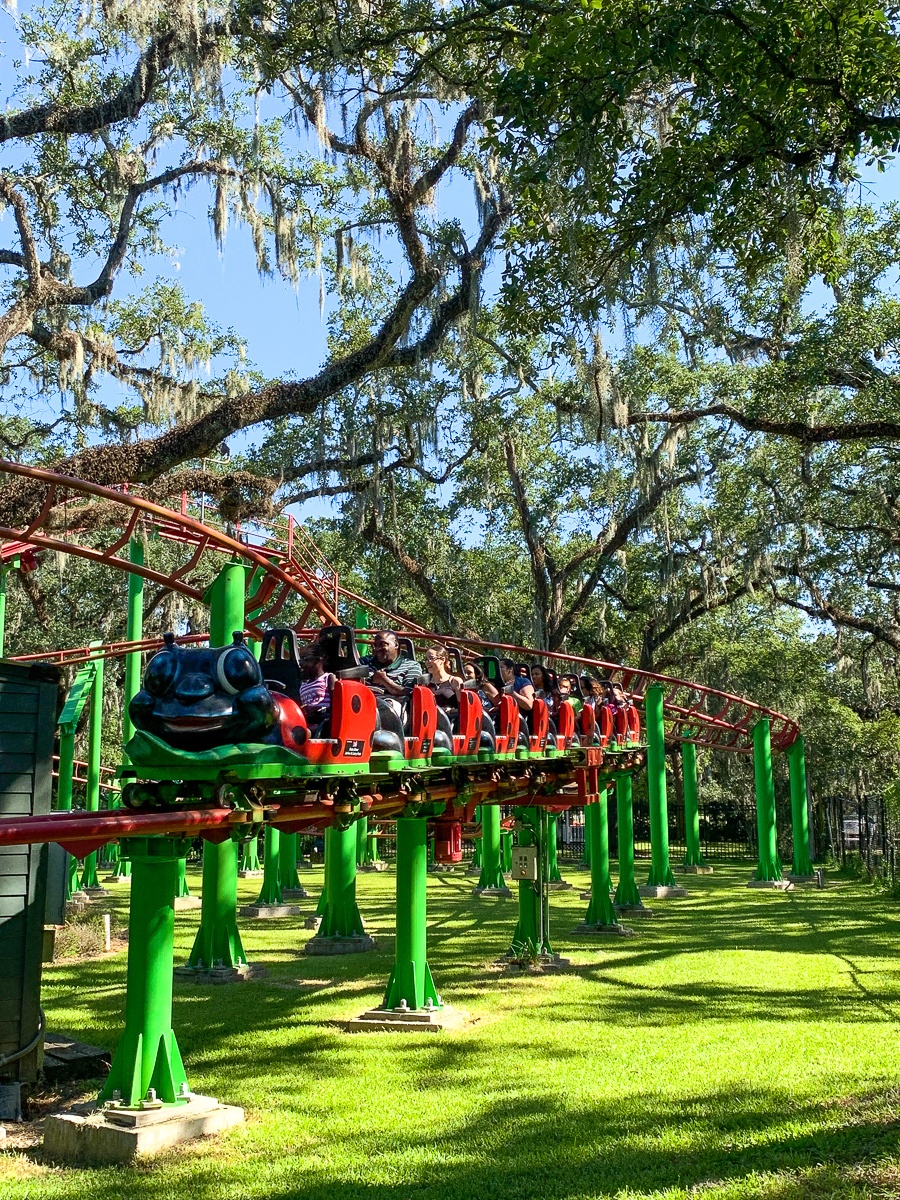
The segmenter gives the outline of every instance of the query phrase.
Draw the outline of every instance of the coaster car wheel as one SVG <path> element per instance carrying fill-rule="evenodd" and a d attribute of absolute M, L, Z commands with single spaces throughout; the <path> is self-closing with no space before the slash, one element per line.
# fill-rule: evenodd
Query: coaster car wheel
<path fill-rule="evenodd" d="M 141 782 L 133 782 L 125 785 L 121 792 L 121 799 L 124 807 L 131 811 L 143 811 L 162 808 L 162 801 L 159 786 L 153 783 Z"/>

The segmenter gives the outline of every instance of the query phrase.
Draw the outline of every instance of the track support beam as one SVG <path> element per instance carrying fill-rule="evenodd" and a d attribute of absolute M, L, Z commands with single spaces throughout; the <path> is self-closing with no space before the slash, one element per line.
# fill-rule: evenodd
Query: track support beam
<path fill-rule="evenodd" d="M 422 818 L 399 817 L 396 828 L 396 945 L 395 960 L 382 1003 L 384 1009 L 407 1008 L 412 1010 L 442 1008 L 442 1001 L 436 990 L 427 960 L 427 821 Z"/>
<path fill-rule="evenodd" d="M 122 849 L 132 863 L 125 1015 L 125 1027 L 113 1060 L 111 1071 L 99 1096 L 99 1102 L 114 1101 L 125 1107 L 140 1107 L 143 1102 L 161 1101 L 165 1104 L 185 1104 L 189 1098 L 188 1083 L 172 1024 L 174 925 L 174 902 L 178 862 L 185 858 L 191 839 L 174 837 L 127 838 Z"/>

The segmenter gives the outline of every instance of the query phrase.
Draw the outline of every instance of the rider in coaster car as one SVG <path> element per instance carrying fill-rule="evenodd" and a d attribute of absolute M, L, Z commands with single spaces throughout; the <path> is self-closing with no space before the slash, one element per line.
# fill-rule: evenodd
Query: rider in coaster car
<path fill-rule="evenodd" d="M 604 679 L 603 684 L 605 690 L 605 694 L 602 703 L 606 706 L 610 707 L 614 712 L 621 708 L 627 708 L 628 702 L 623 688 L 621 684 Z"/>
<path fill-rule="evenodd" d="M 428 648 L 424 657 L 429 687 L 434 692 L 437 705 L 443 708 L 455 709 L 459 707 L 459 692 L 463 682 L 462 678 L 451 673 L 448 651 L 440 645 Z"/>
<path fill-rule="evenodd" d="M 549 682 L 545 677 L 542 666 L 536 664 L 531 667 L 531 678 L 535 693 L 536 698 L 546 699 L 549 693 Z"/>
<path fill-rule="evenodd" d="M 475 691 L 481 700 L 485 713 L 494 706 L 500 694 L 496 688 L 488 681 L 483 668 L 477 663 L 468 662 L 464 664 L 465 681 L 464 686 Z"/>
<path fill-rule="evenodd" d="M 515 661 L 504 657 L 500 662 L 501 677 L 504 685 L 503 692 L 512 695 L 521 711 L 526 714 L 532 711 L 535 695 L 535 689 L 527 675 L 517 674 Z"/>
<path fill-rule="evenodd" d="M 559 703 L 568 703 L 574 708 L 576 715 L 580 712 L 583 706 L 581 700 L 572 694 L 572 681 L 567 677 L 564 676 L 559 679 L 558 685 L 559 691 Z"/>
<path fill-rule="evenodd" d="M 422 674 L 421 668 L 417 662 L 400 653 L 397 635 L 390 631 L 377 631 L 373 638 L 373 653 L 362 658 L 362 663 L 372 669 L 372 673 L 366 682 L 371 686 L 381 688 L 386 695 L 398 701 L 409 695 L 413 687 L 419 680 Z"/>
<path fill-rule="evenodd" d="M 317 643 L 313 643 L 303 651 L 300 657 L 299 667 L 302 682 L 299 687 L 299 703 L 310 727 L 327 720 L 330 715 L 332 698 L 331 693 L 334 684 L 335 676 L 325 670 L 325 653 Z"/>

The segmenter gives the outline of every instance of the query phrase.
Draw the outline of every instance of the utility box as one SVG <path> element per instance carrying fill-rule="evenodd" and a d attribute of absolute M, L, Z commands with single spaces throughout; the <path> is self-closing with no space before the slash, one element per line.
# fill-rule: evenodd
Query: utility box
<path fill-rule="evenodd" d="M 0 1089 L 9 1094 L 18 1084 L 37 1080 L 42 1054 L 40 990 L 48 853 L 48 846 L 0 846 Z M 0 818 L 47 814 L 51 811 L 52 762 L 56 718 L 58 671 L 45 665 L 0 662 Z"/>
<path fill-rule="evenodd" d="M 513 846 L 512 853 L 511 875 L 513 879 L 536 882 L 538 878 L 538 848 L 534 846 Z"/>

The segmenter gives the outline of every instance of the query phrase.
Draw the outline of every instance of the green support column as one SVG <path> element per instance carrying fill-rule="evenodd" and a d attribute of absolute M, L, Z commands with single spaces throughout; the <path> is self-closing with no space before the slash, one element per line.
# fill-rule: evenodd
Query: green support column
<path fill-rule="evenodd" d="M 71 811 L 73 803 L 74 747 L 75 733 L 60 732 L 59 741 L 59 768 L 57 784 L 57 799 L 56 808 L 61 811 Z"/>
<path fill-rule="evenodd" d="M 229 840 L 221 843 L 205 841 L 203 852 L 202 901 L 200 925 L 187 965 L 195 970 L 207 970 L 220 964 L 232 968 L 245 967 L 247 961 L 236 922 L 238 854 L 237 844 Z M 210 608 L 210 646 L 215 647 L 232 644 L 233 632 L 244 629 L 244 616 L 246 567 L 240 563 L 229 563 L 221 570 L 205 596 Z"/>
<path fill-rule="evenodd" d="M 792 818 L 793 852 L 792 874 L 802 879 L 814 876 L 810 853 L 809 838 L 808 805 L 804 739 L 801 734 L 787 750 L 789 768 Z"/>
<path fill-rule="evenodd" d="M 619 879 L 614 898 L 615 907 L 643 909 L 635 875 L 633 804 L 633 783 L 631 774 L 619 774 L 616 778 Z"/>
<path fill-rule="evenodd" d="M 279 829 L 272 825 L 266 825 L 264 833 L 263 881 L 260 893 L 256 903 L 261 906 L 271 906 L 283 904 L 283 893 L 280 880 L 280 844 L 281 834 Z"/>
<path fill-rule="evenodd" d="M 482 827 L 482 833 L 478 834 L 473 840 L 473 855 L 472 860 L 468 868 L 468 873 L 475 875 L 477 873 L 480 877 L 483 866 L 483 830 L 484 806 L 477 805 L 475 809 L 474 818 L 477 826 Z"/>
<path fill-rule="evenodd" d="M 378 843 L 378 834 L 380 827 L 370 828 L 367 834 L 364 858 L 364 867 L 377 870 L 380 869 L 385 865 L 380 857 Z"/>
<path fill-rule="evenodd" d="M 510 874 L 512 867 L 512 858 L 513 836 L 512 831 L 501 832 L 501 848 L 502 870 L 504 875 Z"/>
<path fill-rule="evenodd" d="M 698 778 L 697 770 L 696 747 L 692 742 L 683 741 L 681 745 L 685 816 L 685 829 L 686 851 L 682 866 L 688 868 L 707 868 L 700 846 Z"/>
<path fill-rule="evenodd" d="M 584 824 L 583 828 L 584 836 L 584 841 L 582 865 L 584 867 L 590 868 L 591 864 L 591 846 L 592 838 L 591 829 L 594 813 L 593 805 L 587 804 L 584 808 Z"/>
<path fill-rule="evenodd" d="M 187 852 L 190 840 L 171 837 L 130 838 L 122 848 L 133 863 L 130 912 L 124 1030 L 113 1059 L 112 1068 L 99 1097 L 99 1102 L 120 1101 L 124 1107 L 138 1107 L 146 1098 L 172 1104 L 187 1102 L 189 1090 L 182 1060 L 172 1026 L 174 903 L 177 863 Z"/>
<path fill-rule="evenodd" d="M 474 895 L 491 895 L 512 896 L 503 877 L 501 850 L 501 815 L 499 806 L 486 804 L 481 806 L 481 825 L 482 829 L 481 844 L 482 866 L 477 885 L 473 890 Z"/>
<path fill-rule="evenodd" d="M 103 714 L 102 710 L 103 700 L 104 660 L 98 657 L 94 663 L 94 677 L 90 696 L 88 757 L 87 761 L 86 810 L 90 812 L 100 811 L 100 779 Z M 85 889 L 95 889 L 100 887 L 97 871 L 97 852 L 93 851 L 85 857 L 80 886 Z"/>
<path fill-rule="evenodd" d="M 363 816 L 356 822 L 357 842 L 356 856 L 357 860 L 357 868 L 363 865 L 366 859 L 366 852 L 368 833 L 368 818 Z"/>
<path fill-rule="evenodd" d="M 70 811 L 73 805 L 74 759 L 75 735 L 81 715 L 89 700 L 94 680 L 96 661 L 90 660 L 80 668 L 70 688 L 58 722 L 59 732 L 59 766 L 57 786 L 57 810 Z M 82 865 L 71 853 L 67 858 L 68 867 L 66 899 L 71 899 L 73 893 L 80 889 L 80 877 Z"/>
<path fill-rule="evenodd" d="M 61 732 L 59 740 L 59 767 L 57 785 L 57 799 L 56 808 L 60 811 L 71 811 L 73 801 L 74 745 L 74 732 L 68 733 Z M 79 889 L 80 861 L 71 854 L 67 854 L 67 868 L 66 901 L 70 900 L 74 892 Z"/>
<path fill-rule="evenodd" d="M 325 831 L 325 884 L 320 908 L 321 922 L 318 930 L 306 945 L 306 954 L 332 953 L 352 953 L 374 948 L 374 942 L 365 932 L 356 899 L 356 857 L 357 833 L 352 824 L 347 830 L 332 826 Z"/>
<path fill-rule="evenodd" d="M 297 834 L 281 831 L 279 854 L 280 883 L 283 892 L 306 893 L 302 887 L 297 869 Z"/>
<path fill-rule="evenodd" d="M 519 823 L 518 844 L 524 846 L 537 845 L 538 881 L 519 880 L 519 919 L 512 939 L 511 953 L 514 957 L 553 956 L 549 935 L 548 870 L 548 814 L 541 808 L 519 808 L 516 813 Z"/>
<path fill-rule="evenodd" d="M 567 887 L 571 886 L 564 881 L 560 872 L 558 860 L 558 817 L 551 813 L 548 817 L 548 882 L 551 887 Z"/>
<path fill-rule="evenodd" d="M 598 800 L 585 806 L 585 812 L 592 811 L 590 824 L 591 840 L 591 897 L 584 923 L 587 927 L 620 929 L 610 897 L 612 886 L 609 865 L 608 795 L 605 787 L 601 787 Z"/>
<path fill-rule="evenodd" d="M 127 745 L 134 733 L 134 727 L 129 714 L 129 705 L 131 700 L 141 688 L 142 674 L 142 654 L 137 650 L 126 655 L 123 716 L 123 745 Z M 128 641 L 140 641 L 143 635 L 143 615 L 144 577 L 135 573 L 128 573 L 128 605 L 126 637 Z M 144 566 L 144 544 L 141 538 L 132 538 L 129 543 L 129 561 L 136 566 Z M 116 876 L 121 880 L 131 875 L 131 861 L 120 856 L 117 865 Z M 184 892 L 176 891 L 176 896 L 189 895 L 183 869 L 179 873 L 179 883 L 183 882 Z M 123 750 L 122 759 L 125 764 L 129 761 L 127 753 Z M 112 807 L 120 807 L 120 802 L 116 802 Z"/>
<path fill-rule="evenodd" d="M 9 570 L 11 569 L 9 565 L 0 566 L 0 658 L 4 657 L 5 653 L 5 624 L 7 597 L 7 578 Z"/>
<path fill-rule="evenodd" d="M 140 651 L 133 651 L 125 656 L 125 686 L 123 720 L 123 743 L 127 745 L 134 733 L 134 727 L 129 714 L 129 703 L 141 688 L 142 664 L 142 655 Z M 143 634 L 143 605 L 144 577 L 138 574 L 128 573 L 128 588 L 127 641 L 140 641 Z M 134 566 L 144 566 L 144 549 L 142 539 L 132 538 L 129 544 L 129 560 Z M 126 762 L 128 755 L 123 755 Z"/>
<path fill-rule="evenodd" d="M 250 874 L 257 874 L 262 870 L 259 853 L 258 837 L 254 836 L 242 844 L 239 865 L 239 873 Z"/>
<path fill-rule="evenodd" d="M 186 878 L 186 859 L 180 859 L 177 865 L 176 886 L 175 895 L 176 899 L 191 897 L 191 893 Z"/>
<path fill-rule="evenodd" d="M 758 841 L 759 849 L 759 862 L 754 882 L 782 881 L 782 864 L 777 851 L 777 836 L 774 781 L 773 777 L 770 732 L 770 724 L 768 718 L 762 718 L 754 725 L 753 732 L 755 789 L 756 793 Z"/>
<path fill-rule="evenodd" d="M 435 987 L 427 961 L 426 891 L 427 887 L 427 823 L 424 818 L 402 818 L 397 819 L 396 852 L 396 945 L 395 960 L 382 1003 L 382 1008 L 395 1009 L 404 1005 L 411 1010 L 442 1007 L 442 1003 Z"/>
<path fill-rule="evenodd" d="M 221 843 L 204 842 L 201 894 L 202 903 L 200 924 L 187 965 L 189 969 L 204 971 L 220 967 L 241 968 L 248 964 L 236 923 L 238 851 L 237 843 L 229 839 Z"/>
<path fill-rule="evenodd" d="M 651 841 L 651 866 L 647 882 L 648 887 L 676 887 L 669 860 L 668 837 L 668 821 L 663 696 L 663 688 L 654 684 L 648 687 L 645 698 L 645 706 L 648 748 L 647 753 L 647 772 Z"/>

